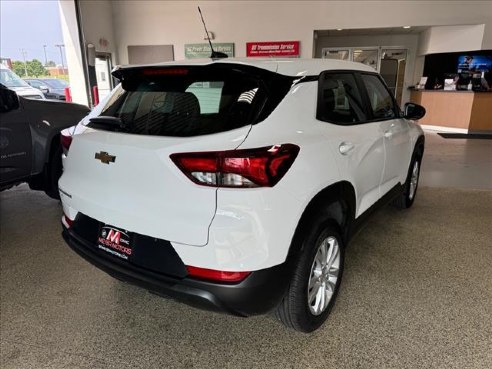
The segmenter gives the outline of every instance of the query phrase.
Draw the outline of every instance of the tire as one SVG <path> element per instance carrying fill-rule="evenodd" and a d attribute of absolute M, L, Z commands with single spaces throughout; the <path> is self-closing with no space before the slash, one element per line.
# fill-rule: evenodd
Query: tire
<path fill-rule="evenodd" d="M 304 239 L 298 263 L 287 291 L 275 312 L 278 319 L 286 326 L 302 332 L 309 333 L 319 328 L 326 320 L 335 302 L 339 290 L 343 272 L 344 256 L 345 251 L 340 234 L 332 221 L 326 220 L 316 221 Z M 333 266 L 328 270 L 325 266 L 324 272 L 321 271 L 320 260 L 330 260 L 329 255 L 324 256 L 323 249 L 327 251 L 331 249 L 337 254 L 332 258 L 333 262 L 327 264 Z M 318 294 L 314 293 L 318 285 Z M 324 295 L 325 301 L 321 300 Z"/>
<path fill-rule="evenodd" d="M 50 197 L 54 199 L 60 199 L 58 187 L 58 181 L 62 173 L 62 148 L 58 145 L 53 151 L 50 156 L 50 159 L 46 166 L 45 173 L 45 183 L 44 190 L 46 194 Z"/>
<path fill-rule="evenodd" d="M 412 158 L 408 172 L 406 181 L 404 185 L 404 189 L 403 193 L 394 200 L 392 204 L 397 208 L 401 209 L 405 209 L 409 208 L 413 205 L 417 192 L 420 175 L 421 160 L 421 156 L 416 150 L 412 156 Z"/>

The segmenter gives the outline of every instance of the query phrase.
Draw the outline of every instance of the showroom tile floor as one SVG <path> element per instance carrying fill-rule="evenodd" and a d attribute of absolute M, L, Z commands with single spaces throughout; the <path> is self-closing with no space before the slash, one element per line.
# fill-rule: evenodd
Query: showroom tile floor
<path fill-rule="evenodd" d="M 422 167 L 423 173 L 420 184 L 423 186 L 442 187 L 475 188 L 473 189 L 492 189 L 492 140 L 486 140 L 474 139 L 470 140 L 462 139 L 444 139 L 432 131 L 426 131 L 426 144 L 425 159 Z"/>
<path fill-rule="evenodd" d="M 330 318 L 323 328 L 310 336 L 286 329 L 270 315 L 244 319 L 199 310 L 151 294 L 113 279 L 76 256 L 64 243 L 60 235 L 60 208 L 58 203 L 24 186 L 0 193 L 0 367 L 5 369 L 80 368 L 450 368 L 492 368 L 492 246 L 490 227 L 492 216 L 492 140 L 445 140 L 433 134 L 428 134 L 426 157 L 423 167 L 422 184 L 414 208 L 403 212 L 387 207 L 376 213 L 348 248 L 346 271 L 339 298 Z"/>

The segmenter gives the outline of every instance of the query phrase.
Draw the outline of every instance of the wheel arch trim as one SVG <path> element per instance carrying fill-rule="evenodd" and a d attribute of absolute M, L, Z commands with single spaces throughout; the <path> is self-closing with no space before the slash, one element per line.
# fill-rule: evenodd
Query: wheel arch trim
<path fill-rule="evenodd" d="M 289 259 L 298 254 L 302 249 L 302 238 L 314 217 L 324 214 L 335 223 L 338 228 L 343 239 L 345 246 L 350 237 L 352 225 L 355 217 L 356 197 L 355 190 L 352 184 L 347 181 L 341 181 L 332 184 L 319 191 L 310 201 L 304 210 L 297 225 L 289 250 L 287 259 Z"/>

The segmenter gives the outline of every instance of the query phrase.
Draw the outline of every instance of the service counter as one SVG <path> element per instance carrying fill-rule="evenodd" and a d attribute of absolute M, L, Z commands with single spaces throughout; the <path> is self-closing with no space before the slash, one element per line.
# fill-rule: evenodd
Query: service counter
<path fill-rule="evenodd" d="M 433 90 L 413 90 L 411 93 L 411 102 L 419 104 L 425 107 L 426 111 L 426 116 L 419 120 L 419 124 L 466 129 L 470 132 L 483 132 L 492 133 L 492 92 L 455 91 Z"/>

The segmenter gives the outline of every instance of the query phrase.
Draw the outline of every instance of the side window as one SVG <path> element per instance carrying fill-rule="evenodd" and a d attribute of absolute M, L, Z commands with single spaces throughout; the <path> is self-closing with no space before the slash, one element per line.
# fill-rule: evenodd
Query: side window
<path fill-rule="evenodd" d="M 368 120 L 367 119 L 361 97 L 354 76 L 349 73 L 334 73 L 326 72 L 321 74 L 319 82 L 319 88 L 317 110 L 317 119 L 338 124 L 352 124 Z"/>
<path fill-rule="evenodd" d="M 33 88 L 37 88 L 39 89 L 42 85 L 42 83 L 38 81 L 31 81 L 31 86 L 35 87 Z"/>
<path fill-rule="evenodd" d="M 384 85 L 381 81 L 378 76 L 372 75 L 362 74 L 361 76 L 366 88 L 370 102 L 371 107 L 373 114 L 373 119 L 390 119 L 396 116 L 395 112 L 395 108 L 392 97 Z"/>
<path fill-rule="evenodd" d="M 195 82 L 190 85 L 186 90 L 186 92 L 190 92 L 194 94 L 198 99 L 200 107 L 201 114 L 205 114 L 218 113 L 222 94 L 222 90 L 224 83 L 223 81 L 213 81 L 209 82 Z"/>

